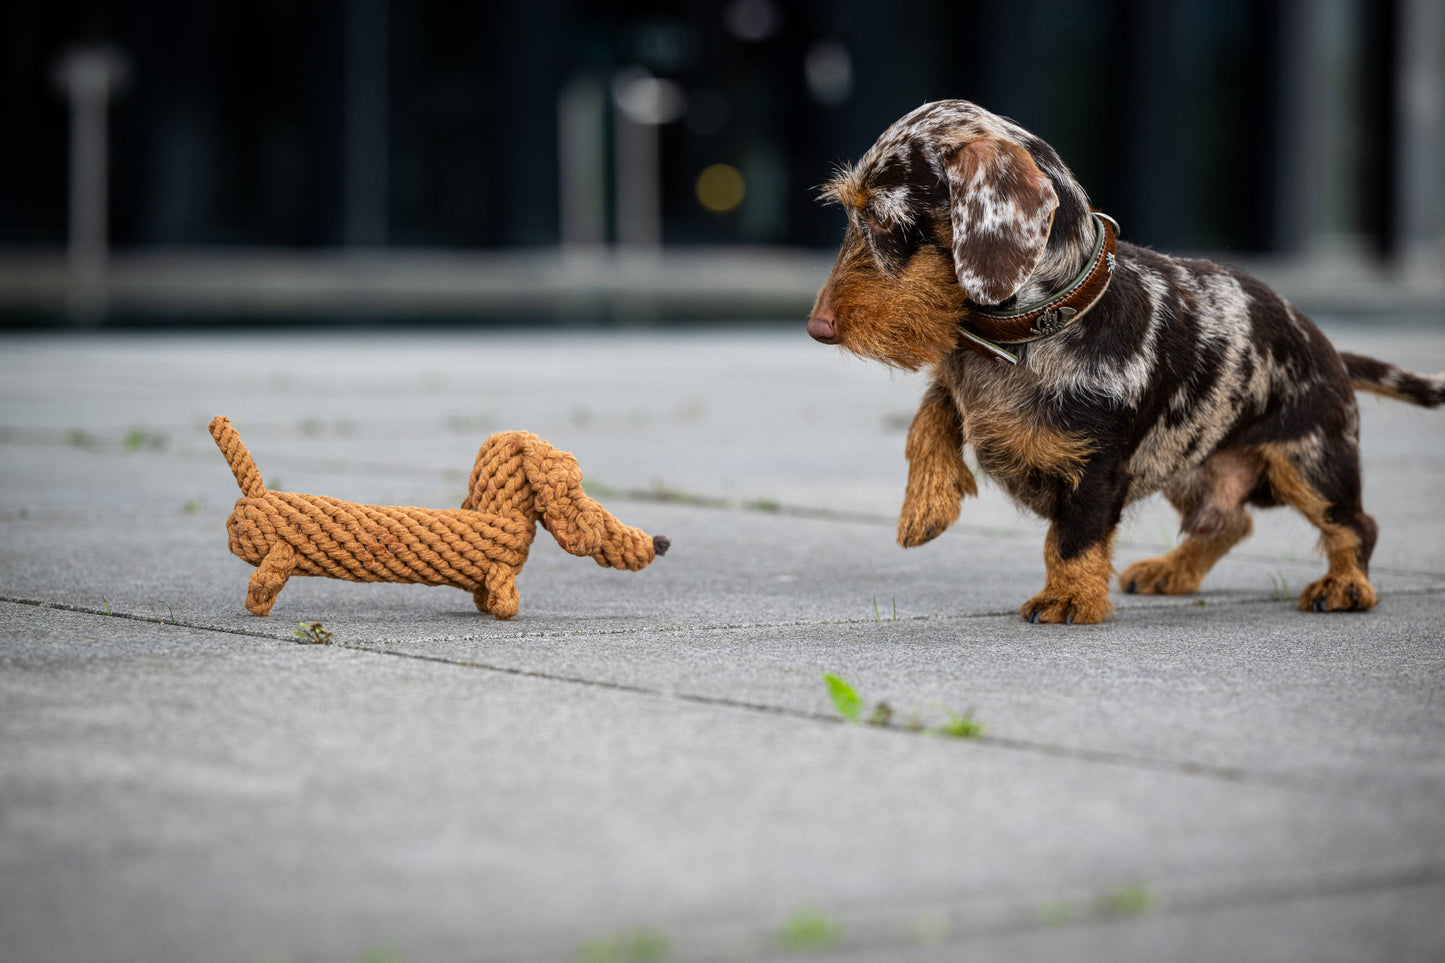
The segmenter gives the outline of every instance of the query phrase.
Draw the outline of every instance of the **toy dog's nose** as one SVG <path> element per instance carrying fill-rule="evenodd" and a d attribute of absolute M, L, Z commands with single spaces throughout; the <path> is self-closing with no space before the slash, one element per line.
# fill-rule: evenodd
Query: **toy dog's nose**
<path fill-rule="evenodd" d="M 825 344 L 837 344 L 836 322 L 832 317 L 820 312 L 812 315 L 807 324 L 807 332 L 814 339 Z"/>

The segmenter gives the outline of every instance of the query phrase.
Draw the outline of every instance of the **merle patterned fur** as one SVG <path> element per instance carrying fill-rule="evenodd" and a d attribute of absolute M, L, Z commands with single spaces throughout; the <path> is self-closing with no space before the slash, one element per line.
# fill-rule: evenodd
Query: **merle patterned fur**
<path fill-rule="evenodd" d="M 975 306 L 1006 309 L 1044 299 L 1063 289 L 1084 265 L 1096 237 L 1088 197 L 1053 148 L 1014 123 L 963 100 L 927 104 L 893 124 L 857 164 L 840 171 L 825 191 L 850 217 L 837 263 L 818 297 L 807 328 L 816 339 L 892 365 L 930 371 L 932 382 L 908 435 L 909 485 L 900 517 L 899 542 L 909 547 L 931 540 L 958 518 L 960 499 L 976 490 L 960 452 L 965 447 L 1012 498 L 1052 522 L 1045 547 L 1047 585 L 1020 609 L 1030 621 L 1093 622 L 1108 617 L 1113 533 L 1127 504 L 1160 491 L 1179 509 L 1184 539 L 1170 554 L 1129 565 L 1118 581 L 1126 592 L 1194 592 L 1210 566 L 1253 528 L 1245 507 L 1291 504 L 1319 528 L 1329 574 L 1304 590 L 1299 607 L 1309 611 L 1369 609 L 1376 601 L 1366 575 L 1377 527 L 1361 506 L 1356 389 L 1433 407 L 1445 399 L 1445 376 L 1417 376 L 1380 361 L 1337 352 L 1311 321 L 1258 281 L 1223 264 L 1172 257 L 1120 241 L 1110 287 L 1093 311 L 1057 335 L 1019 347 L 1020 363 L 1011 367 L 961 346 L 957 331 Z"/>

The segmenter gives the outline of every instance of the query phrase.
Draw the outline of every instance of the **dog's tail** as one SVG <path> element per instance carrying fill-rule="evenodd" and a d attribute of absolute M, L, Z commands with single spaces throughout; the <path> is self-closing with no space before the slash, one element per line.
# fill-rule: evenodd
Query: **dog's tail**
<path fill-rule="evenodd" d="M 1425 407 L 1435 407 L 1445 402 L 1445 373 L 1426 375 L 1412 373 L 1393 365 L 1368 357 L 1346 352 L 1340 352 L 1354 390 L 1368 392 Z"/>
<path fill-rule="evenodd" d="M 263 480 L 239 434 L 232 426 L 227 417 L 217 415 L 210 424 L 209 430 L 231 469 L 245 497 L 262 497 L 266 490 Z"/>

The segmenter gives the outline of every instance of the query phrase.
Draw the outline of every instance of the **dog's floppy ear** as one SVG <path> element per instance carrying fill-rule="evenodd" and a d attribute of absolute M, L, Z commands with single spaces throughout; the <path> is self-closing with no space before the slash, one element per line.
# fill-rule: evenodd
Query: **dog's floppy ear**
<path fill-rule="evenodd" d="M 949 188 L 953 259 L 958 280 L 967 298 L 980 305 L 995 305 L 1014 295 L 1034 271 L 1045 250 L 1058 199 L 1051 183 L 1022 146 L 1000 138 L 984 137 L 966 143 L 944 161 L 944 168 Z"/>

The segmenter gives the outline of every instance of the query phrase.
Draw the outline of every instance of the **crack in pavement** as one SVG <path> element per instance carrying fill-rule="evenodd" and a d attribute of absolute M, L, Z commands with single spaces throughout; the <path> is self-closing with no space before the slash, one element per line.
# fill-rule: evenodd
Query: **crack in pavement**
<path fill-rule="evenodd" d="M 1445 883 L 1445 863 L 1429 860 L 1416 863 L 1239 880 L 1127 886 L 1061 894 L 1045 898 L 945 898 L 933 903 L 839 911 L 817 915 L 834 926 L 835 942 L 816 950 L 841 955 L 910 950 L 944 952 L 973 940 L 1062 931 L 1072 928 L 1175 918 L 1432 886 Z M 780 928 L 749 920 L 671 924 L 666 932 L 644 928 L 665 935 L 676 958 L 707 961 L 776 958 L 791 955 L 780 942 Z M 486 955 L 482 959 L 535 960 L 564 958 L 577 947 L 531 945 L 514 947 L 501 956 Z"/>
<path fill-rule="evenodd" d="M 0 595 L 0 602 L 233 635 L 308 646 L 320 644 L 338 649 L 564 684 L 835 725 L 858 724 L 872 730 L 914 738 L 924 735 L 902 725 L 854 723 L 840 715 L 746 700 L 531 669 L 393 648 L 403 640 L 333 641 L 318 644 L 282 634 L 189 622 L 47 601 Z M 1311 792 L 1337 785 L 1320 779 L 1249 768 L 1154 757 L 1120 751 L 1059 744 L 986 733 L 956 740 L 978 747 L 1146 771 Z M 703 628 L 645 629 L 648 633 L 665 634 L 775 627 L 850 624 L 843 622 L 760 623 L 740 626 L 715 625 Z M 613 635 L 634 633 L 639 630 L 614 629 L 585 635 Z M 534 633 L 526 637 L 575 637 L 578 633 Z M 954 621 L 995 616 L 963 616 L 942 617 L 938 620 Z M 871 625 L 871 620 L 861 619 L 851 621 Z M 423 638 L 412 641 L 440 641 L 444 639 Z"/>

